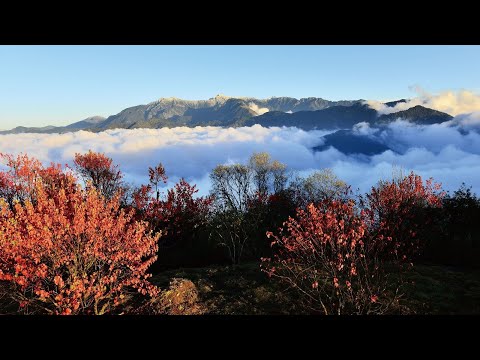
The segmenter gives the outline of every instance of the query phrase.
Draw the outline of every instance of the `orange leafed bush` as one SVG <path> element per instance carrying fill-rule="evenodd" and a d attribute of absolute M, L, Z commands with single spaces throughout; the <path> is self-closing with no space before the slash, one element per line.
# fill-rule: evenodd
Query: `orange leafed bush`
<path fill-rule="evenodd" d="M 86 184 L 89 183 L 99 191 L 103 195 L 107 197 L 113 197 L 118 191 L 122 190 L 122 183 L 123 174 L 118 169 L 118 165 L 114 165 L 112 159 L 103 154 L 90 151 L 85 154 L 75 154 L 74 163 L 75 168 Z"/>
<path fill-rule="evenodd" d="M 386 310 L 386 302 L 377 301 L 385 290 L 386 279 L 379 266 L 374 249 L 370 248 L 367 243 L 368 239 L 367 228 L 360 214 L 357 214 L 353 201 L 346 202 L 331 200 L 324 200 L 315 205 L 309 204 L 306 210 L 299 209 L 295 218 L 288 218 L 278 236 L 268 231 L 267 236 L 273 238 L 274 258 L 264 258 L 262 267 L 269 275 L 280 279 L 300 292 L 306 305 L 315 312 L 326 314 L 358 314 L 381 313 Z"/>
<path fill-rule="evenodd" d="M 99 314 L 120 312 L 130 292 L 153 296 L 158 293 L 158 289 L 149 283 L 148 267 L 156 260 L 157 245 L 160 234 L 154 235 L 147 231 L 147 222 L 133 220 L 133 212 L 126 212 L 120 208 L 119 195 L 106 200 L 94 187 L 86 190 L 77 185 L 72 175 L 62 172 L 58 166 L 46 168 L 26 157 L 20 157 L 9 165 L 24 169 L 23 179 L 27 179 L 22 187 L 28 195 L 24 201 L 14 199 L 10 207 L 4 197 L 0 198 L 0 280 L 10 285 L 10 293 L 20 305 L 21 311 L 60 314 Z M 9 172 L 0 172 L 0 179 L 9 178 Z M 3 192 L 7 185 L 1 183 Z M 25 167 L 29 163 L 30 173 Z"/>
<path fill-rule="evenodd" d="M 270 275 L 281 279 L 299 291 L 310 308 L 325 314 L 379 314 L 387 312 L 398 299 L 398 291 L 402 276 L 392 277 L 386 270 L 387 265 L 400 271 L 396 274 L 401 276 L 402 264 L 420 251 L 422 244 L 417 236 L 418 230 L 428 222 L 427 212 L 422 212 L 426 207 L 441 207 L 442 194 L 440 184 L 434 184 L 431 178 L 424 184 L 421 177 L 412 173 L 409 176 L 389 182 L 382 183 L 360 200 L 362 208 L 358 208 L 353 200 L 325 200 L 307 206 L 306 210 L 298 209 L 295 218 L 288 218 L 278 236 L 268 231 L 267 236 L 275 238 L 273 242 L 274 257 L 263 259 L 263 269 Z"/>
<path fill-rule="evenodd" d="M 430 217 L 423 210 L 428 207 L 442 207 L 442 199 L 445 194 L 441 189 L 441 184 L 434 183 L 433 179 L 429 179 L 424 182 L 421 177 L 412 172 L 407 176 L 382 182 L 371 190 L 361 201 L 365 212 L 365 220 L 371 233 L 376 235 L 377 246 L 382 246 L 384 256 L 403 261 L 410 261 L 421 252 L 424 246 L 423 239 L 419 236 L 421 231 L 426 231 L 425 227 L 431 223 Z"/>
<path fill-rule="evenodd" d="M 141 218 L 148 220 L 153 230 L 163 229 L 166 236 L 162 237 L 162 244 L 165 246 L 177 244 L 184 238 L 192 235 L 196 229 L 204 225 L 210 212 L 213 201 L 213 197 L 209 196 L 205 197 L 195 197 L 198 192 L 196 185 L 191 185 L 183 178 L 170 189 L 167 192 L 166 196 L 160 196 L 160 190 L 159 185 L 161 182 L 166 183 L 167 177 L 163 165 L 160 164 L 154 168 L 149 168 L 149 173 L 150 183 L 147 185 L 143 185 L 133 193 L 133 200 L 132 204 Z"/>

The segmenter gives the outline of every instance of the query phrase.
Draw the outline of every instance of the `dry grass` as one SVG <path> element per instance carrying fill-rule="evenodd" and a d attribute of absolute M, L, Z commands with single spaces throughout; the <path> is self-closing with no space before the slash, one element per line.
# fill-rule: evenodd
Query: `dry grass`
<path fill-rule="evenodd" d="M 158 302 L 159 313 L 171 315 L 199 315 L 204 314 L 206 310 L 204 305 L 199 302 L 198 292 L 197 288 L 192 281 L 184 279 L 174 278 L 170 283 L 169 288 L 161 293 Z"/>
<path fill-rule="evenodd" d="M 165 287 L 171 278 L 179 277 L 191 280 L 198 290 L 198 301 L 204 306 L 205 314 L 250 315 L 260 315 L 303 314 L 308 313 L 299 306 L 297 294 L 292 290 L 288 290 L 260 271 L 259 263 L 249 263 L 234 267 L 222 266 L 173 270 L 154 276 L 153 281 L 158 285 Z M 392 307 L 392 312 L 396 314 L 480 314 L 480 270 L 456 269 L 435 265 L 417 265 L 405 275 L 406 282 L 402 290 L 404 295 L 400 301 Z"/>

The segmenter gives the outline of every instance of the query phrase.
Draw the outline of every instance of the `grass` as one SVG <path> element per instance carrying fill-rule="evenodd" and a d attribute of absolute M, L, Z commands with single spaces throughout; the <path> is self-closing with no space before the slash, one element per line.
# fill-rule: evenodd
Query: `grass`
<path fill-rule="evenodd" d="M 407 279 L 414 282 L 406 288 L 406 297 L 409 307 L 418 313 L 425 314 L 480 314 L 480 270 L 462 269 L 436 265 L 416 265 L 407 275 Z"/>
<path fill-rule="evenodd" d="M 201 268 L 191 268 L 166 271 L 153 277 L 152 282 L 164 289 L 167 288 L 171 278 L 184 278 L 192 281 L 197 287 L 200 299 L 207 309 L 207 314 L 248 315 L 263 315 L 267 314 L 276 315 L 302 313 L 295 301 L 296 293 L 285 289 L 269 279 L 267 275 L 260 271 L 259 263 L 247 263 L 242 265 L 232 266 L 220 266 Z"/>
<path fill-rule="evenodd" d="M 168 287 L 171 278 L 183 278 L 191 280 L 197 287 L 199 294 L 200 301 L 206 306 L 208 314 L 242 315 L 240 314 L 259 315 L 303 314 L 296 301 L 297 295 L 293 290 L 288 290 L 261 272 L 258 263 L 248 263 L 236 266 L 220 266 L 172 270 L 164 272 L 153 277 L 152 282 L 164 289 Z M 404 295 L 401 303 L 408 313 L 417 314 L 480 314 L 480 270 L 464 270 L 435 265 L 417 265 L 405 275 L 407 282 L 403 289 Z"/>

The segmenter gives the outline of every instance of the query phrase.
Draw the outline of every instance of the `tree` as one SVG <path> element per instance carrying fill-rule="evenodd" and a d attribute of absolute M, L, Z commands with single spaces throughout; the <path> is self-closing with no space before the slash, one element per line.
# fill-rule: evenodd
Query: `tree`
<path fill-rule="evenodd" d="M 149 167 L 149 178 L 150 184 L 154 189 L 156 196 L 156 200 L 159 201 L 160 196 L 160 192 L 159 185 L 162 181 L 165 185 L 166 183 L 168 178 L 166 175 L 165 170 L 163 166 L 163 164 L 159 163 L 155 168 Z"/>
<path fill-rule="evenodd" d="M 215 168 L 210 175 L 216 208 L 212 223 L 212 235 L 218 240 L 218 244 L 226 248 L 232 263 L 238 264 L 244 255 L 258 258 L 265 248 L 266 240 L 264 234 L 267 221 L 275 217 L 273 210 L 278 210 L 278 200 L 284 201 L 285 196 L 284 189 L 287 182 L 286 166 L 278 161 L 272 161 L 268 153 L 253 153 L 247 165 L 240 164 L 220 165 Z"/>
<path fill-rule="evenodd" d="M 210 213 L 213 200 L 213 196 L 203 197 L 194 197 L 198 190 L 196 185 L 190 185 L 183 177 L 173 188 L 168 190 L 166 199 L 162 203 L 162 210 L 164 218 L 168 221 L 166 228 L 173 244 L 183 241 L 188 237 L 194 236 L 198 229 L 206 225 Z"/>
<path fill-rule="evenodd" d="M 336 176 L 331 169 L 327 168 L 317 171 L 316 171 L 307 177 L 304 181 L 304 189 L 308 202 L 312 202 L 316 203 L 328 199 L 342 199 L 348 191 L 348 185 Z"/>
<path fill-rule="evenodd" d="M 251 171 L 247 166 L 239 164 L 235 164 L 233 165 L 219 165 L 214 169 L 210 175 L 210 177 L 212 184 L 212 194 L 214 194 L 217 201 L 217 206 L 220 206 L 236 212 L 246 212 L 248 200 L 252 197 L 254 192 L 253 188 Z"/>
<path fill-rule="evenodd" d="M 20 310 L 25 313 L 33 312 L 53 314 L 100 314 L 121 312 L 125 304 L 134 294 L 156 296 L 158 289 L 148 282 L 148 268 L 156 259 L 157 245 L 160 233 L 154 235 L 147 231 L 147 222 L 134 220 L 132 211 L 126 211 L 120 208 L 119 193 L 106 200 L 95 188 L 81 189 L 72 174 L 62 172 L 60 166 L 45 168 L 25 157 L 20 165 L 35 164 L 21 176 L 29 181 L 24 184 L 31 195 L 24 201 L 15 201 L 12 209 L 4 198 L 0 198 L 0 280 L 9 284 L 11 296 L 20 304 Z M 8 177 L 8 172 L 0 172 L 2 178 Z"/>
<path fill-rule="evenodd" d="M 284 189 L 287 181 L 286 170 L 286 165 L 276 160 L 272 161 L 270 155 L 264 151 L 259 153 L 253 153 L 249 160 L 249 168 L 252 173 L 252 175 L 254 182 L 254 186 L 255 192 L 261 196 L 265 196 L 271 193 L 278 193 Z"/>
<path fill-rule="evenodd" d="M 443 207 L 433 212 L 435 221 L 434 223 L 435 227 L 429 226 L 429 236 L 424 255 L 429 261 L 433 261 L 441 264 L 463 266 L 475 266 L 480 263 L 480 229 L 477 222 L 480 217 L 480 199 L 473 193 L 469 187 L 462 183 L 459 189 L 443 198 Z"/>
<path fill-rule="evenodd" d="M 99 193 L 108 198 L 112 198 L 116 193 L 123 190 L 122 183 L 123 174 L 118 169 L 118 165 L 114 165 L 112 159 L 103 154 L 93 152 L 89 149 L 89 153 L 83 154 L 75 153 L 74 164 L 75 169 L 83 180 L 86 186 L 90 185 L 97 189 Z"/>

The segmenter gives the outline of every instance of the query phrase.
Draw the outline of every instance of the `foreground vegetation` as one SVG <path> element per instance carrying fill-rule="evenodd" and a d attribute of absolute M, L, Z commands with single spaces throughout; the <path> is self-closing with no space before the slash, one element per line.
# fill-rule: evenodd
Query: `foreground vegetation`
<path fill-rule="evenodd" d="M 258 271 L 259 263 L 246 263 L 235 267 L 229 266 L 217 266 L 202 268 L 185 268 L 166 271 L 153 277 L 151 281 L 162 288 L 167 288 L 171 279 L 176 278 L 188 279 L 194 283 L 199 294 L 198 300 L 204 307 L 204 314 L 252 315 L 273 315 L 306 314 L 311 313 L 299 306 L 296 292 L 270 280 L 267 276 Z M 421 264 L 414 267 L 407 274 L 403 288 L 404 294 L 396 308 L 390 313 L 397 314 L 433 314 L 437 315 L 454 314 L 480 314 L 480 270 L 465 269 L 431 264 L 427 265 Z"/>
<path fill-rule="evenodd" d="M 433 179 L 424 180 L 416 174 L 396 174 L 392 179 L 381 181 L 366 194 L 354 195 L 349 186 L 325 168 L 306 178 L 294 177 L 282 163 L 272 160 L 267 153 L 253 154 L 248 164 L 219 165 L 211 172 L 212 194 L 205 197 L 196 197 L 197 188 L 183 179 L 165 193 L 161 190 L 168 178 L 162 163 L 148 169 L 149 183 L 138 187 L 129 186 L 113 160 L 100 153 L 76 154 L 73 170 L 56 164 L 46 166 L 27 156 L 1 155 L 6 166 L 0 173 L 0 313 L 32 314 L 389 314 L 478 313 L 479 272 L 474 269 L 480 258 L 478 226 L 474 223 L 480 214 L 480 201 L 464 186 L 452 195 L 447 195 Z"/>

